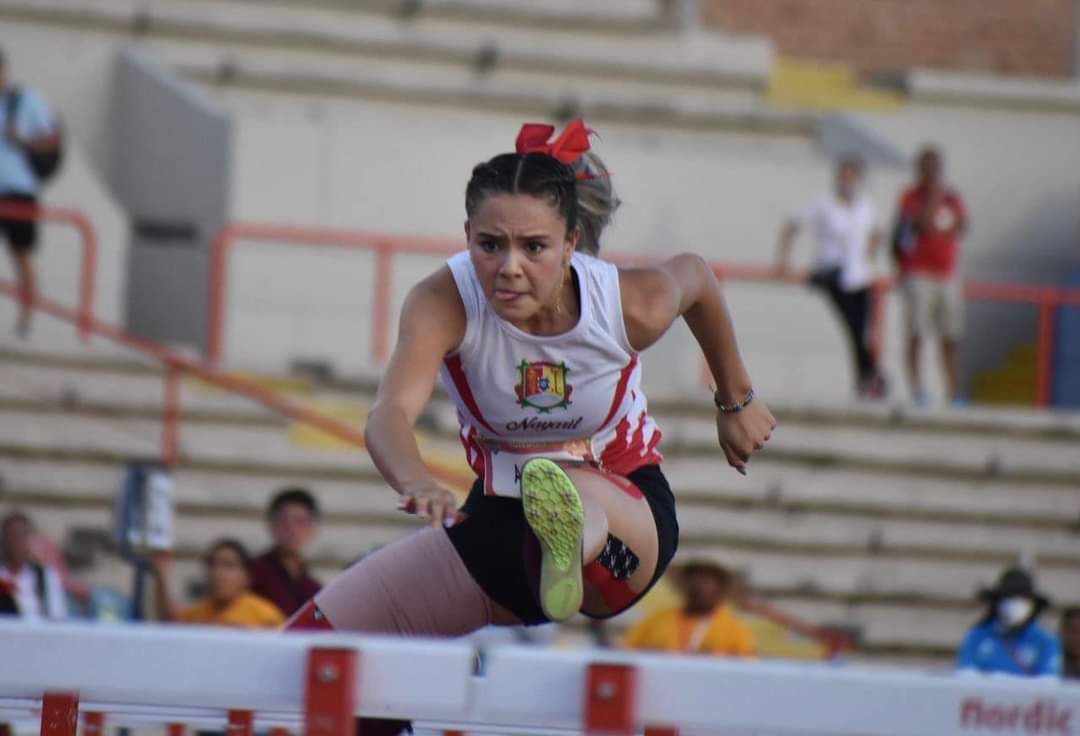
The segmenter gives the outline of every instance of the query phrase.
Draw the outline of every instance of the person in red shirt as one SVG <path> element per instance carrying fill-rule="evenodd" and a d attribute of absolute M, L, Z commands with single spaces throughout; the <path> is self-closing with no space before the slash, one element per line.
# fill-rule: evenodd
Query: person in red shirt
<path fill-rule="evenodd" d="M 286 616 L 290 616 L 321 589 L 321 583 L 309 574 L 303 552 L 318 534 L 319 511 L 318 505 L 313 495 L 303 488 L 292 487 L 281 490 L 270 503 L 267 514 L 274 546 L 254 560 L 252 567 L 252 592 L 273 602 Z"/>
<path fill-rule="evenodd" d="M 921 345 L 924 338 L 934 332 L 941 338 L 941 352 L 948 398 L 955 401 L 958 393 L 958 345 L 963 333 L 964 321 L 962 287 L 957 275 L 960 241 L 967 229 L 966 208 L 958 193 L 945 183 L 943 157 L 938 149 L 928 145 L 917 157 L 916 184 L 904 192 L 901 198 L 897 225 L 894 237 L 894 251 L 898 263 L 901 293 L 904 300 L 908 335 L 906 361 L 912 394 L 917 405 L 927 401 L 920 368 Z"/>

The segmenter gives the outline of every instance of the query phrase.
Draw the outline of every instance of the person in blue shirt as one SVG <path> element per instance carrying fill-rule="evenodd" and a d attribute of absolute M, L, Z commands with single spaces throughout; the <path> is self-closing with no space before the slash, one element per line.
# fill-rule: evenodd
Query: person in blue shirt
<path fill-rule="evenodd" d="M 1001 673 L 1022 676 L 1060 676 L 1062 671 L 1062 654 L 1059 639 L 1037 623 L 1038 616 L 1049 606 L 1049 599 L 1036 591 L 1033 577 L 1022 569 L 1010 568 L 1003 572 L 994 588 L 980 590 L 979 597 L 989 606 L 986 615 L 968 633 L 959 651 L 957 665 L 959 670 L 972 670 L 984 673 Z"/>
<path fill-rule="evenodd" d="M 31 154 L 48 154 L 57 152 L 60 146 L 60 132 L 43 99 L 32 90 L 10 84 L 5 56 L 0 49 L 0 205 L 13 205 L 34 210 L 37 204 L 41 183 L 30 160 Z M 36 281 L 32 256 L 37 240 L 37 222 L 0 215 L 0 236 L 5 239 L 14 263 L 21 304 L 16 329 L 21 336 L 28 334 Z"/>

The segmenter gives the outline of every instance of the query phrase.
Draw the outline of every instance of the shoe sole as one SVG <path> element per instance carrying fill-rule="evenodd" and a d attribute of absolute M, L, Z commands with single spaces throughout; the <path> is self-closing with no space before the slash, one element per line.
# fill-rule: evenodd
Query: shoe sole
<path fill-rule="evenodd" d="M 542 553 L 540 584 L 540 602 L 545 615 L 553 621 L 564 621 L 579 611 L 583 601 L 582 558 L 584 527 L 584 508 L 579 494 L 568 475 L 555 462 L 538 457 L 527 462 L 522 471 L 522 502 L 526 520 L 540 542 Z"/>

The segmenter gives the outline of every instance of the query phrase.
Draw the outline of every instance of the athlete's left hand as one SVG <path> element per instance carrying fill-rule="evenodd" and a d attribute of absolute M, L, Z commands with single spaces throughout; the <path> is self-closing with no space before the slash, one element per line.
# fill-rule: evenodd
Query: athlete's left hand
<path fill-rule="evenodd" d="M 763 448 L 777 425 L 776 421 L 763 400 L 756 397 L 744 408 L 738 412 L 716 414 L 719 443 L 730 465 L 743 475 L 747 475 L 747 466 L 753 453 Z"/>

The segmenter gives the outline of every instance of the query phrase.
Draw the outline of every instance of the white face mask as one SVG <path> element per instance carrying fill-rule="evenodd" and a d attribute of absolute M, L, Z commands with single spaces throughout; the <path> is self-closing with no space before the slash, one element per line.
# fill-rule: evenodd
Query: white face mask
<path fill-rule="evenodd" d="M 1021 596 L 1013 596 L 1001 600 L 998 604 L 997 612 L 999 620 L 1007 627 L 1012 628 L 1022 623 L 1030 617 L 1034 610 L 1034 601 L 1029 598 Z"/>

